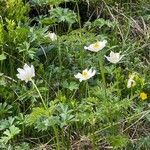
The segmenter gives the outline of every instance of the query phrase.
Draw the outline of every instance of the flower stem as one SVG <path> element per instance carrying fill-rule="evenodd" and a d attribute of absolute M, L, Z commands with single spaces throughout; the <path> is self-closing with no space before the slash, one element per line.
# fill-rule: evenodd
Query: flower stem
<path fill-rule="evenodd" d="M 58 56 L 59 66 L 61 70 L 62 68 L 62 60 L 61 47 L 59 40 L 58 43 L 59 41 L 58 48 Z"/>
<path fill-rule="evenodd" d="M 86 99 L 89 95 L 89 90 L 88 81 L 86 81 L 85 83 L 85 87 L 86 93 L 85 91 L 86 97 Z"/>
<path fill-rule="evenodd" d="M 43 105 L 46 110 L 47 108 L 47 107 L 45 103 L 39 90 L 33 80 L 31 80 L 31 81 L 33 85 L 37 91 L 41 99 Z"/>
<path fill-rule="evenodd" d="M 60 150 L 59 139 L 58 135 L 58 131 L 56 127 L 54 125 L 53 128 L 56 140 L 56 146 L 57 144 L 56 150 Z"/>
<path fill-rule="evenodd" d="M 106 98 L 106 84 L 105 75 L 103 63 L 103 59 L 101 55 L 100 54 L 100 59 L 99 63 L 101 75 L 103 83 L 105 96 Z"/>

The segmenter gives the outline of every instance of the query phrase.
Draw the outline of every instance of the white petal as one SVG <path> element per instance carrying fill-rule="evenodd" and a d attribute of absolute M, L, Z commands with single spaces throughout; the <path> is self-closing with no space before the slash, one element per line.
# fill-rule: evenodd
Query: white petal
<path fill-rule="evenodd" d="M 81 78 L 78 80 L 81 82 L 84 80 Z"/>
<path fill-rule="evenodd" d="M 19 68 L 16 70 L 20 73 L 23 73 L 25 71 L 23 69 Z"/>
<path fill-rule="evenodd" d="M 20 79 L 21 79 L 20 76 L 20 74 L 15 75 Z"/>
<path fill-rule="evenodd" d="M 90 74 L 91 76 L 92 72 L 92 68 L 88 70 L 88 74 Z"/>
<path fill-rule="evenodd" d="M 98 51 L 103 49 L 106 45 L 107 41 L 105 39 L 104 41 L 100 41 L 95 43 L 89 45 L 88 47 L 84 46 L 84 49 L 86 49 L 93 52 L 98 52 Z M 97 43 L 98 46 L 96 48 L 95 45 Z"/>
<path fill-rule="evenodd" d="M 105 56 L 109 62 L 110 61 L 112 63 L 118 63 L 122 58 L 124 56 L 119 54 L 121 53 L 114 53 L 112 50 L 110 53 L 110 57 Z"/>
<path fill-rule="evenodd" d="M 127 88 L 131 88 L 132 86 L 135 82 L 133 79 L 129 79 L 127 83 Z"/>
<path fill-rule="evenodd" d="M 127 84 L 127 88 L 131 88 L 131 80 L 128 80 Z"/>
<path fill-rule="evenodd" d="M 92 75 L 93 77 L 96 73 L 96 70 L 93 70 Z"/>
<path fill-rule="evenodd" d="M 54 32 L 52 33 L 50 32 L 45 36 L 48 37 L 53 41 L 57 40 L 57 36 Z"/>
<path fill-rule="evenodd" d="M 75 78 L 79 79 L 82 78 L 82 74 L 80 73 L 79 73 L 75 75 L 74 74 Z"/>
<path fill-rule="evenodd" d="M 105 40 L 101 41 L 105 44 L 107 43 L 107 40 Z"/>
<path fill-rule="evenodd" d="M 17 76 L 20 80 L 24 80 L 24 76 L 21 74 L 17 74 Z"/>
<path fill-rule="evenodd" d="M 31 68 L 26 64 L 25 64 L 23 68 L 24 70 L 29 69 Z"/>
<path fill-rule="evenodd" d="M 74 74 L 75 78 L 79 79 L 80 83 L 82 80 L 85 80 L 82 75 L 83 74 L 79 73 L 75 75 Z"/>
<path fill-rule="evenodd" d="M 96 48 L 95 49 L 94 44 L 91 44 L 88 49 L 93 52 L 99 52 L 97 51 L 101 50 L 101 46 L 100 46 Z"/>
<path fill-rule="evenodd" d="M 87 67 L 86 69 L 82 71 L 82 75 L 81 73 L 77 73 L 75 76 L 74 74 L 75 78 L 79 79 L 80 82 L 84 80 L 87 80 L 94 76 L 96 72 L 96 70 L 93 70 L 92 72 L 92 68 L 88 70 Z M 83 74 L 86 73 L 86 75 Z"/>
<path fill-rule="evenodd" d="M 104 57 L 109 61 L 111 61 L 110 57 L 106 56 Z"/>
<path fill-rule="evenodd" d="M 88 72 L 88 71 L 87 67 L 84 71 L 83 69 L 83 72 Z"/>
<path fill-rule="evenodd" d="M 31 69 L 32 77 L 36 76 L 35 75 L 35 72 L 34 67 L 35 66 L 31 65 Z"/>
<path fill-rule="evenodd" d="M 93 68 L 89 69 L 88 74 L 89 72 L 89 78 L 88 79 L 92 77 L 96 74 L 96 70 L 92 70 L 92 69 Z"/>
<path fill-rule="evenodd" d="M 34 67 L 32 64 L 31 67 L 26 64 L 23 66 L 23 69 L 19 68 L 16 70 L 20 73 L 16 75 L 18 76 L 17 77 L 21 80 L 24 80 L 26 82 L 30 81 L 32 77 L 36 76 L 35 75 L 35 72 Z"/>
<path fill-rule="evenodd" d="M 115 53 L 112 51 L 110 53 L 110 57 L 113 57 Z"/>
<path fill-rule="evenodd" d="M 84 49 L 87 50 L 89 48 L 86 46 L 84 46 Z"/>
<path fill-rule="evenodd" d="M 103 42 L 99 42 L 100 46 L 100 50 L 102 50 L 106 45 L 106 41 L 101 41 Z"/>

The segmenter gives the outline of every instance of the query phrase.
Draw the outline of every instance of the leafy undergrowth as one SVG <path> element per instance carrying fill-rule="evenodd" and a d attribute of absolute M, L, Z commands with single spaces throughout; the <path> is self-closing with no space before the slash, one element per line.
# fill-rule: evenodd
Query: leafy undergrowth
<path fill-rule="evenodd" d="M 102 0 L 34 0 L 27 1 L 19 0 L 0 0 L 0 104 L 0 149 L 13 150 L 67 150 L 72 150 L 123 149 L 137 150 L 146 149 L 150 149 L 150 78 L 149 74 L 150 70 L 149 64 L 150 56 L 149 52 L 150 48 L 150 7 L 149 0 L 126 1 Z"/>

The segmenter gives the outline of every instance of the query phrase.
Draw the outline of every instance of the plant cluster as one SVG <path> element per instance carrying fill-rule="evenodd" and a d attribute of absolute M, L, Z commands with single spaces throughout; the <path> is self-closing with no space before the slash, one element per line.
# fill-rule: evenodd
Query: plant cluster
<path fill-rule="evenodd" d="M 150 6 L 147 0 L 130 1 L 98 0 L 37 0 L 0 0 L 0 134 L 0 149 L 5 150 L 49 150 L 53 149 L 60 150 L 80 150 L 85 149 L 89 150 L 106 149 L 150 149 L 150 133 L 149 129 L 150 115 L 150 80 L 149 71 L 150 27 Z"/>

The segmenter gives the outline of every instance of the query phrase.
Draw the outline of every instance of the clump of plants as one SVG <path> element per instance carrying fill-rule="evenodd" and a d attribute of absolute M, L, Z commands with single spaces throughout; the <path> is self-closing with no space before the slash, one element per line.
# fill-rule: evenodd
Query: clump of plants
<path fill-rule="evenodd" d="M 0 149 L 21 150 L 49 150 L 53 149 L 60 150 L 66 150 L 87 149 L 91 150 L 102 149 L 150 149 L 149 136 L 150 106 L 149 101 L 150 97 L 149 62 L 149 33 L 150 29 L 149 18 L 149 13 L 150 9 L 148 0 L 135 2 L 127 1 L 111 1 L 69 0 L 33 0 L 29 1 L 15 0 L 1 0 L 0 5 L 0 113 Z"/>

